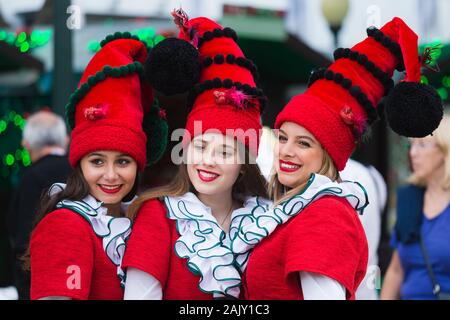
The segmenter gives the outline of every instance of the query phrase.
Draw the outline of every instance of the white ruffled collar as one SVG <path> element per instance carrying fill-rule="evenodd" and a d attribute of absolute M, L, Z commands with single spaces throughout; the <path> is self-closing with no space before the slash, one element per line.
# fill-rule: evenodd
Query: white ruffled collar
<path fill-rule="evenodd" d="M 241 275 L 248 259 L 248 251 L 237 255 L 230 249 L 231 238 L 241 228 L 242 224 L 252 221 L 251 216 L 257 212 L 264 213 L 272 203 L 268 200 L 257 197 L 247 198 L 243 207 L 233 211 L 231 215 L 230 233 L 228 234 L 223 230 L 211 212 L 210 208 L 204 205 L 195 194 L 190 192 L 178 197 L 165 197 L 164 201 L 167 208 L 168 219 L 176 220 L 177 229 L 180 236 L 174 245 L 175 252 L 179 257 L 188 259 L 187 265 L 190 271 L 200 276 L 199 289 L 204 292 L 212 294 L 216 297 L 239 297 L 241 282 Z"/>
<path fill-rule="evenodd" d="M 251 218 L 252 222 L 248 223 L 244 223 L 236 230 L 232 239 L 231 248 L 234 253 L 239 254 L 248 252 L 264 238 L 271 234 L 279 225 L 283 224 L 293 217 L 301 213 L 308 205 L 324 196 L 332 195 L 346 199 L 355 210 L 362 214 L 364 209 L 369 203 L 366 191 L 362 185 L 357 182 L 350 181 L 334 182 L 325 176 L 317 174 L 312 174 L 305 188 L 301 193 L 294 196 L 278 205 L 263 213 L 255 211 Z"/>
<path fill-rule="evenodd" d="M 67 208 L 74 212 L 79 214 L 89 222 L 95 234 L 102 238 L 103 249 L 108 257 L 114 264 L 117 268 L 117 274 L 123 287 L 125 283 L 125 273 L 121 267 L 127 240 L 131 232 L 131 219 L 124 217 L 115 217 L 109 216 L 107 208 L 103 206 L 102 202 L 98 201 L 91 195 L 89 195 L 82 200 L 76 201 L 65 199 L 57 203 L 56 208 Z M 50 197 L 65 189 L 66 184 L 60 183 L 55 183 L 50 187 L 49 191 Z M 128 207 L 136 198 L 135 196 L 130 202 L 121 202 L 121 208 L 124 212 Z"/>

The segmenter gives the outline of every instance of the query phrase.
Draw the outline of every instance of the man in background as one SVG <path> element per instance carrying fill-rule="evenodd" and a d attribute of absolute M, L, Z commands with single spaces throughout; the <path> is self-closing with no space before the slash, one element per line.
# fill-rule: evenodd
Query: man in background
<path fill-rule="evenodd" d="M 30 275 L 21 269 L 21 263 L 19 259 L 27 250 L 41 194 L 55 182 L 65 182 L 71 168 L 66 154 L 66 150 L 69 140 L 67 135 L 65 123 L 61 117 L 49 111 L 39 111 L 28 118 L 23 132 L 22 145 L 29 152 L 32 163 L 24 172 L 18 187 L 13 196 L 8 217 L 8 226 L 13 258 L 13 265 L 14 283 L 18 291 L 19 299 L 29 299 L 30 287 Z"/>

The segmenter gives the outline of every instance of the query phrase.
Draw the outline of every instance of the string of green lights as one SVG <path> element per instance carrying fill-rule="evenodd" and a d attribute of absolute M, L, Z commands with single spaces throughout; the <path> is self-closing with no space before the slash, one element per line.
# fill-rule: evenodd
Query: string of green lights
<path fill-rule="evenodd" d="M 32 49 L 43 46 L 48 43 L 52 36 L 52 30 L 33 30 L 29 35 L 24 31 L 17 34 L 13 32 L 8 31 L 4 29 L 0 29 L 0 41 L 4 41 L 10 45 L 16 46 L 22 53 L 26 53 Z"/>
<path fill-rule="evenodd" d="M 2 151 L 0 154 L 0 174 L 2 179 L 7 179 L 12 175 L 17 173 L 20 169 L 20 167 L 27 167 L 31 165 L 31 161 L 30 156 L 26 149 L 20 146 L 15 145 L 2 146 Z M 26 121 L 22 116 L 14 111 L 10 111 L 0 119 L 0 139 L 4 142 L 8 143 L 11 134 L 15 136 L 20 135 L 25 126 Z"/>

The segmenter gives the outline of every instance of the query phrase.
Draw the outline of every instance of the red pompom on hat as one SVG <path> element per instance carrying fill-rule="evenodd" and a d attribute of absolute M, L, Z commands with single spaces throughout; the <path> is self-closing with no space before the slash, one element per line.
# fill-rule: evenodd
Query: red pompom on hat
<path fill-rule="evenodd" d="M 143 129 L 144 114 L 150 111 L 153 101 L 152 88 L 148 82 L 142 80 L 143 64 L 147 56 L 147 47 L 138 38 L 126 32 L 108 36 L 102 43 L 102 48 L 96 53 L 87 66 L 82 76 L 77 90 L 71 96 L 69 102 L 66 106 L 66 115 L 69 126 L 72 130 L 69 157 L 70 162 L 73 168 L 82 157 L 96 150 L 109 150 L 122 152 L 131 156 L 138 164 L 140 170 L 145 169 L 147 158 L 147 136 Z"/>
<path fill-rule="evenodd" d="M 383 96 L 387 95 L 385 103 L 386 116 L 390 126 L 398 134 L 410 137 L 422 137 L 430 134 L 438 127 L 443 114 L 442 102 L 436 91 L 431 87 L 420 83 L 420 70 L 424 59 L 418 58 L 418 37 L 400 18 L 394 18 L 379 30 L 373 27 L 366 30 L 369 37 L 349 49 L 338 48 L 334 53 L 335 61 L 328 69 L 321 69 L 312 73 L 307 91 L 292 98 L 276 119 L 275 128 L 280 128 L 284 122 L 293 122 L 302 126 L 312 133 L 327 151 L 333 160 L 338 170 L 343 170 L 348 159 L 354 150 L 357 143 L 366 130 L 378 117 L 377 107 Z M 391 78 L 395 69 L 406 72 L 405 78 L 395 87 Z"/>
<path fill-rule="evenodd" d="M 161 75 L 153 71 L 150 81 L 156 89 L 160 88 L 165 93 L 178 93 L 189 90 L 187 102 L 188 106 L 191 110 L 188 116 L 186 127 L 187 133 L 184 138 L 184 144 L 188 143 L 195 135 L 203 133 L 208 130 L 217 130 L 223 134 L 233 134 L 236 139 L 248 147 L 252 154 L 256 156 L 259 144 L 261 129 L 260 115 L 266 101 L 263 91 L 256 86 L 257 70 L 253 62 L 246 58 L 236 42 L 237 38 L 235 31 L 229 28 L 224 28 L 215 22 L 205 17 L 189 19 L 181 9 L 172 13 L 180 30 L 179 39 L 166 39 L 153 48 L 151 55 L 168 57 L 171 50 L 178 56 L 165 62 L 167 65 L 161 66 L 160 59 L 155 59 L 157 66 L 147 65 L 146 70 L 167 70 L 171 68 L 176 68 L 170 78 L 165 71 Z M 179 61 L 182 55 L 180 46 L 184 46 L 188 54 L 184 54 L 185 57 L 189 56 L 190 60 Z M 191 67 L 198 65 L 199 73 L 193 71 Z M 168 86 L 164 78 L 168 78 L 172 86 Z M 196 123 L 201 125 L 201 130 L 195 129 Z M 199 54 L 191 53 L 195 49 Z M 175 89 L 176 83 L 181 85 Z M 190 87 L 185 85 L 191 83 Z"/>

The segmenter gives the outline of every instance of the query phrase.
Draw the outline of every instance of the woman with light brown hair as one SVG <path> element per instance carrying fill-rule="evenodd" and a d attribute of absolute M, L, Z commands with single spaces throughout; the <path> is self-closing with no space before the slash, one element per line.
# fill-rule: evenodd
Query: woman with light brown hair
<path fill-rule="evenodd" d="M 264 212 L 268 206 L 266 182 L 255 162 L 259 143 L 261 126 L 260 114 L 264 98 L 261 90 L 256 87 L 254 80 L 256 69 L 245 57 L 235 42 L 236 33 L 228 28 L 223 28 L 212 20 L 202 17 L 188 20 L 184 13 L 178 12 L 176 16 L 181 30 L 179 41 L 190 42 L 199 51 L 203 65 L 199 83 L 191 90 L 188 103 L 193 107 L 188 116 L 183 142 L 183 162 L 176 177 L 170 185 L 145 192 L 133 203 L 128 216 L 134 219 L 133 231 L 128 243 L 122 267 L 128 270 L 125 291 L 125 299 L 238 299 L 241 294 L 241 276 L 245 268 L 249 252 L 235 255 L 231 247 L 231 239 L 239 227 L 251 222 L 252 214 L 256 211 Z M 171 39 L 161 42 L 151 53 L 166 52 L 178 42 Z M 174 75 L 164 67 L 163 73 Z M 151 73 L 159 82 L 163 78 Z"/>

